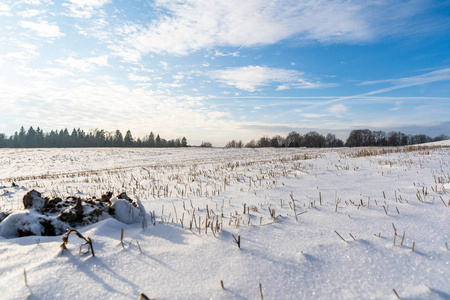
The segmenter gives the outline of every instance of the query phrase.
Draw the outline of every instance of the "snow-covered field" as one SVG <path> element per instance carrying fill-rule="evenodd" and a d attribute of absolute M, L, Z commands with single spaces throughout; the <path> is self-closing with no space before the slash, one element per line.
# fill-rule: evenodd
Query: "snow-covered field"
<path fill-rule="evenodd" d="M 11 214 L 0 223 L 0 299 L 139 299 L 141 292 L 151 299 L 309 299 L 397 299 L 397 294 L 403 299 L 450 299 L 450 213 L 450 148 L 411 148 L 273 149 L 44 149 L 0 149 L 0 210 Z M 87 199 L 111 192 L 116 196 L 125 191 L 131 199 L 139 199 L 145 211 L 146 229 L 141 215 L 134 215 L 135 223 L 125 224 L 104 212 L 98 222 L 78 229 L 83 236 L 91 238 L 95 253 L 80 253 L 80 245 L 85 241 L 71 233 L 66 250 L 61 251 L 62 236 L 37 236 L 15 237 L 13 216 L 24 215 L 31 219 L 37 212 L 32 209 L 24 210 L 22 199 L 32 188 L 48 198 L 75 196 Z"/>

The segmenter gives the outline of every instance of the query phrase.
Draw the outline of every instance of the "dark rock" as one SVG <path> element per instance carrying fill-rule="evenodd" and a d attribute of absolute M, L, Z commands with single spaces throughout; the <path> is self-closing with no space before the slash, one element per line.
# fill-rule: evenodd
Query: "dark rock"
<path fill-rule="evenodd" d="M 56 236 L 56 230 L 55 226 L 51 220 L 49 219 L 42 219 L 40 222 L 41 227 L 42 225 L 41 234 L 44 236 Z"/>
<path fill-rule="evenodd" d="M 113 193 L 111 192 L 107 192 L 107 193 L 101 196 L 101 201 L 104 202 L 109 202 L 112 197 Z"/>
<path fill-rule="evenodd" d="M 135 207 L 137 207 L 137 203 L 130 198 L 125 192 L 121 192 L 123 193 L 119 194 L 117 198 L 120 199 L 126 200 Z"/>
<path fill-rule="evenodd" d="M 37 210 L 38 211 L 43 211 L 46 207 L 48 202 L 48 198 L 42 198 L 40 193 L 33 189 L 29 192 L 23 197 L 23 202 L 25 209 L 33 208 Z"/>
<path fill-rule="evenodd" d="M 83 209 L 82 202 L 81 198 L 78 198 L 75 206 L 71 206 L 63 211 L 58 215 L 58 217 L 61 221 L 69 223 L 70 225 L 74 227 L 81 224 L 83 221 Z"/>
<path fill-rule="evenodd" d="M 23 229 L 19 228 L 17 229 L 18 235 L 19 237 L 32 236 L 36 235 L 29 229 Z"/>
<path fill-rule="evenodd" d="M 56 204 L 64 200 L 60 199 L 62 198 L 57 197 L 48 201 L 48 204 Z"/>

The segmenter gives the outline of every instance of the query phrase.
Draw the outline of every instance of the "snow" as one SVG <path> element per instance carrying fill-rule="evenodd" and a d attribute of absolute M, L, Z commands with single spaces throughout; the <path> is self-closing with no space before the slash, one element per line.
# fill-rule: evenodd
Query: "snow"
<path fill-rule="evenodd" d="M 79 247 L 85 241 L 71 234 L 65 252 L 61 251 L 61 236 L 32 236 L 17 238 L 0 230 L 0 290 L 2 299 L 138 299 L 142 292 L 152 299 L 261 299 L 259 283 L 265 299 L 397 299 L 393 289 L 404 299 L 450 299 L 450 253 L 447 248 L 450 238 L 450 147 L 425 149 L 391 148 L 384 152 L 377 148 L 360 149 L 90 149 L 0 150 L 0 209 L 39 219 L 36 212 L 23 209 L 22 197 L 33 188 L 49 198 L 74 196 L 99 198 L 109 190 L 116 196 L 125 191 L 138 204 L 135 208 L 127 200 L 113 199 L 116 205 L 123 202 L 122 222 L 110 216 L 88 226 L 77 228 L 83 236 L 92 238 L 95 255 L 79 253 Z M 211 225 L 222 224 L 219 231 L 205 230 L 207 216 Z M 11 214 L 1 222 L 1 226 L 11 229 L 13 225 L 6 225 Z M 240 250 L 232 236 L 241 238 Z M 368 150 L 373 155 L 363 156 L 361 150 Z M 120 239 L 124 229 L 123 247 Z M 27 286 L 24 279 L 24 268 L 26 272 Z M 148 223 L 145 228 L 142 215 Z"/>

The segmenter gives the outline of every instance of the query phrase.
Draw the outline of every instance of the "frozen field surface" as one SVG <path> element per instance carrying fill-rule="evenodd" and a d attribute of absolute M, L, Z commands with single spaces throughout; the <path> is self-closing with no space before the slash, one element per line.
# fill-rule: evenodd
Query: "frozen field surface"
<path fill-rule="evenodd" d="M 284 149 L 36 149 L 0 149 L 0 211 L 11 215 L 0 217 L 0 299 L 138 299 L 143 292 L 150 299 L 285 299 L 398 299 L 450 299 L 450 147 L 409 147 L 401 148 Z M 115 197 L 124 191 L 131 199 L 140 199 L 140 211 L 145 217 L 134 215 L 131 224 L 126 224 L 104 212 L 99 222 L 76 228 L 85 237 L 91 238 L 95 256 L 84 245 L 80 253 L 80 246 L 85 241 L 71 233 L 65 251 L 61 249 L 62 236 L 16 236 L 13 226 L 21 226 L 12 217 L 20 214 L 30 221 L 38 213 L 32 209 L 25 209 L 21 198 L 33 189 L 50 199 L 74 196 L 85 199 L 98 198 L 111 191 Z"/>

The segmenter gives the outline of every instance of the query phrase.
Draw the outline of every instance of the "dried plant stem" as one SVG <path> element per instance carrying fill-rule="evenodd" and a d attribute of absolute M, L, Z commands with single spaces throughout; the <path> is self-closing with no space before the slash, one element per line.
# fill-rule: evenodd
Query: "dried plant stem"
<path fill-rule="evenodd" d="M 234 239 L 234 241 L 238 246 L 239 250 L 241 248 L 240 241 L 241 243 L 240 237 L 239 235 L 237 239 L 234 235 L 232 235 Z"/>
<path fill-rule="evenodd" d="M 141 249 L 139 241 L 136 240 L 136 242 L 141 253 L 142 253 L 142 249 Z"/>
<path fill-rule="evenodd" d="M 402 299 L 401 298 L 395 289 L 393 289 L 394 292 L 398 299 Z"/>
<path fill-rule="evenodd" d="M 139 298 L 137 299 L 140 300 L 150 300 L 150 298 L 149 298 L 143 293 L 141 293 Z"/>
<path fill-rule="evenodd" d="M 263 297 L 262 289 L 262 285 L 260 282 L 259 285 L 261 300 L 265 299 Z"/>
<path fill-rule="evenodd" d="M 224 286 L 223 280 L 220 281 L 222 289 L 225 289 Z"/>
<path fill-rule="evenodd" d="M 124 233 L 124 229 L 122 227 L 121 232 L 121 243 L 123 247 L 124 249 L 125 247 L 124 246 L 123 237 Z"/>
<path fill-rule="evenodd" d="M 401 244 L 402 246 L 404 241 L 405 235 L 406 232 L 404 231 L 401 242 Z"/>
<path fill-rule="evenodd" d="M 335 233 L 345 242 L 347 241 L 335 230 Z"/>
<path fill-rule="evenodd" d="M 27 277 L 26 270 L 24 267 L 24 276 L 25 286 L 28 286 Z"/>
<path fill-rule="evenodd" d="M 63 242 L 61 245 L 62 250 L 63 252 L 66 248 L 67 249 L 66 245 L 68 242 L 70 233 L 75 232 L 78 237 L 86 241 L 84 242 L 86 243 L 81 244 L 80 249 L 80 253 L 81 251 L 81 250 L 84 245 L 88 245 L 88 249 L 86 253 L 90 251 L 91 251 L 93 257 L 95 255 L 91 238 L 90 237 L 86 238 L 77 230 L 75 229 L 67 229 L 67 230 L 66 234 L 62 237 Z"/>

